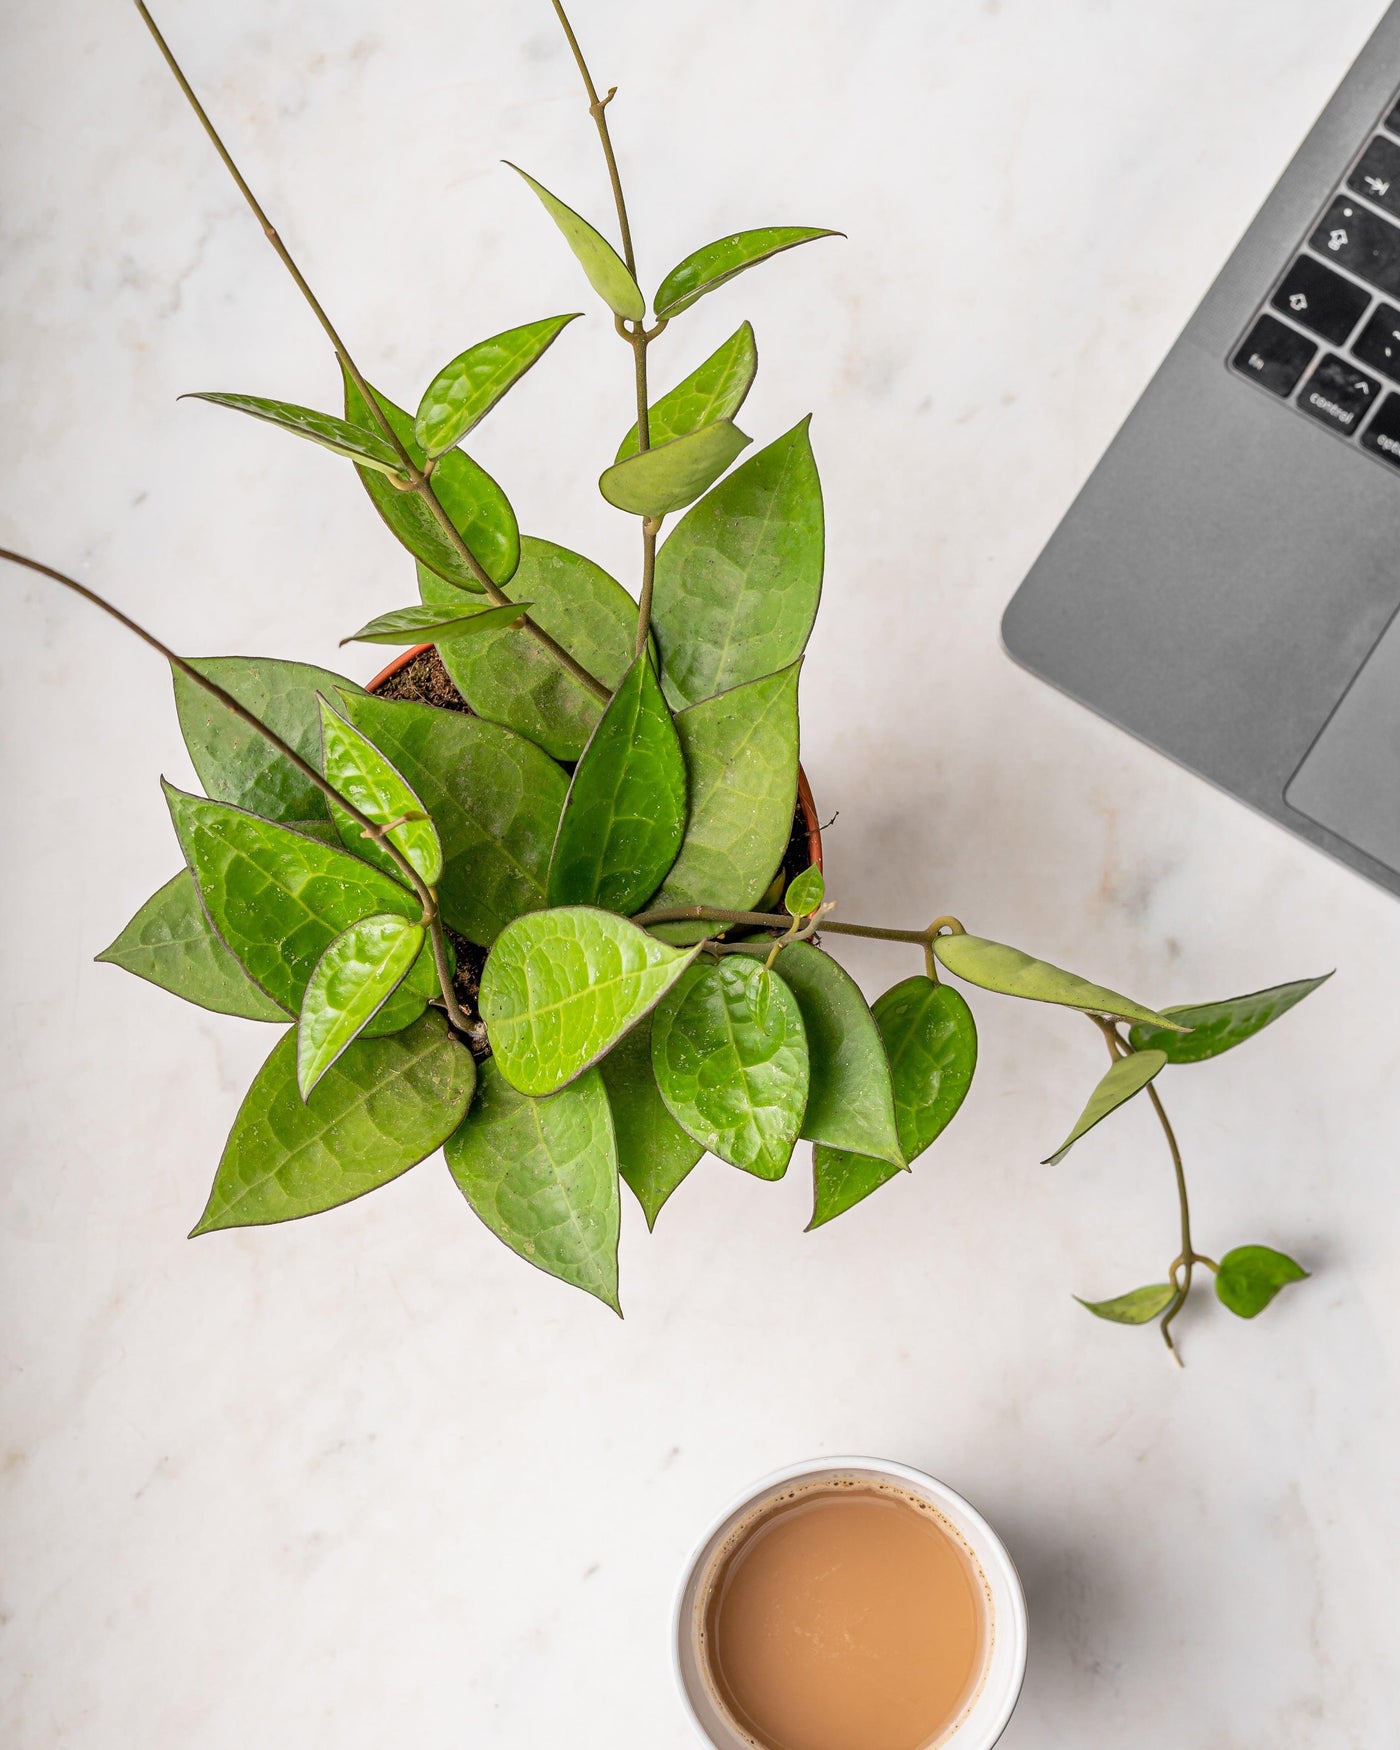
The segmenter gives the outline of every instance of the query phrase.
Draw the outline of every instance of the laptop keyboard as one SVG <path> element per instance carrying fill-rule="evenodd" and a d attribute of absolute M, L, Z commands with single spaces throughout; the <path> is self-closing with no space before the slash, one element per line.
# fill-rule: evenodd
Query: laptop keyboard
<path fill-rule="evenodd" d="M 1400 105 L 1396 103 L 1367 143 L 1297 254 L 1287 266 L 1229 362 L 1233 370 L 1347 441 L 1353 441 L 1381 462 L 1400 472 Z"/>

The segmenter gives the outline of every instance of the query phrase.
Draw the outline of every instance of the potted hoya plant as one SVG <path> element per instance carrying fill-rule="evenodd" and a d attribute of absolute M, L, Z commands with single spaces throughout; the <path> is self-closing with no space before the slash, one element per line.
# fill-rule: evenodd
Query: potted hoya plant
<path fill-rule="evenodd" d="M 823 504 L 807 417 L 755 443 L 737 423 L 758 362 L 748 322 L 703 360 L 686 348 L 686 311 L 778 253 L 836 234 L 794 225 L 743 231 L 696 248 L 644 296 L 606 110 L 560 3 L 552 1 L 580 73 L 615 197 L 616 243 L 522 169 L 523 188 L 561 232 L 636 384 L 636 423 L 578 461 L 637 528 L 637 569 L 627 588 L 581 554 L 521 532 L 507 495 L 462 445 L 526 373 L 559 369 L 574 312 L 538 316 L 456 352 L 415 400 L 392 401 L 354 359 L 255 199 L 141 1 L 137 7 L 205 130 L 324 331 L 341 374 L 335 413 L 236 392 L 201 397 L 318 444 L 355 469 L 373 508 L 416 567 L 416 597 L 344 638 L 405 652 L 367 689 L 332 671 L 272 658 L 183 659 L 83 584 L 32 558 L 4 554 L 92 599 L 171 663 L 179 722 L 204 794 L 165 787 L 181 865 L 101 956 L 204 1008 L 269 1024 L 274 1042 L 235 1119 L 195 1234 L 316 1214 L 371 1192 L 438 1151 L 480 1221 L 529 1262 L 617 1308 L 620 1185 L 631 1187 L 650 1224 L 705 1152 L 761 1180 L 784 1175 L 800 1139 L 811 1143 L 814 1227 L 845 1213 L 910 1169 L 953 1120 L 975 1074 L 978 1035 L 962 985 L 1081 1011 L 1102 1034 L 1110 1064 L 1052 1162 L 1094 1125 L 1143 1092 L 1160 1118 L 1180 1193 L 1180 1245 L 1161 1282 L 1084 1305 L 1105 1320 L 1170 1328 L 1202 1266 L 1228 1309 L 1249 1318 L 1305 1271 L 1278 1250 L 1247 1244 L 1214 1259 L 1195 1250 L 1181 1159 L 1155 1083 L 1163 1070 L 1219 1055 L 1274 1021 L 1322 982 L 1314 977 L 1237 999 L 1158 1011 L 941 918 L 885 928 L 825 895 L 818 825 L 799 765 L 799 678 L 823 583 Z M 915 965 L 871 1006 L 833 955 L 844 935 L 907 943 Z M 653 394 L 653 348 L 665 335 L 666 390 Z"/>

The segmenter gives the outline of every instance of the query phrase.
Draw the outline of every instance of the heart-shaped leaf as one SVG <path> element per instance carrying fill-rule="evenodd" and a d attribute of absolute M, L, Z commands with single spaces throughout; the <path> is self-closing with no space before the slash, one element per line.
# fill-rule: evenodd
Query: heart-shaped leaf
<path fill-rule="evenodd" d="M 654 446 L 606 469 L 599 479 L 599 491 L 610 504 L 630 513 L 656 519 L 688 505 L 704 493 L 752 440 L 728 419 L 721 419 L 690 433 Z"/>
<path fill-rule="evenodd" d="M 278 1222 L 317 1213 L 348 1202 L 396 1178 L 437 1149 L 458 1125 L 472 1095 L 477 1075 L 471 1053 L 453 1039 L 442 1017 L 429 1013 L 408 1030 L 387 1037 L 355 1040 L 303 1103 L 296 1081 L 296 1035 L 289 1031 L 278 1043 L 245 1097 L 223 1153 L 207 1205 L 193 1233 Z"/>
<path fill-rule="evenodd" d="M 645 314 L 645 302 L 633 276 L 614 248 L 595 228 L 516 165 L 510 164 L 535 193 L 560 230 L 593 288 L 618 317 L 640 322 Z"/>
<path fill-rule="evenodd" d="M 464 450 L 452 449 L 440 459 L 432 477 L 433 491 L 471 553 L 494 583 L 501 586 L 513 576 L 519 561 L 519 532 L 513 510 L 498 484 Z M 403 546 L 432 571 L 459 588 L 479 593 L 483 586 L 450 541 L 423 495 L 400 489 L 375 471 L 359 468 L 360 479 L 385 524 Z M 419 468 L 427 460 L 415 437 L 412 417 L 378 390 L 373 391 L 389 425 Z M 345 375 L 346 416 L 359 424 L 373 419 L 370 408 L 353 381 Z"/>
<path fill-rule="evenodd" d="M 173 670 L 176 707 L 185 744 L 205 792 L 212 799 L 233 803 L 265 818 L 285 822 L 328 819 L 328 808 L 322 792 L 265 740 L 195 682 Z M 353 682 L 322 668 L 270 658 L 227 657 L 195 660 L 192 666 L 227 692 L 318 770 L 321 746 L 319 692 L 345 690 L 358 695 L 362 690 Z"/>
<path fill-rule="evenodd" d="M 784 907 L 795 920 L 811 916 L 823 903 L 825 894 L 825 885 L 822 871 L 813 864 L 794 877 L 787 887 L 784 896 Z"/>
<path fill-rule="evenodd" d="M 735 956 L 692 965 L 657 1009 L 652 1024 L 653 1067 L 660 1092 L 673 1117 L 693 1139 L 727 1162 L 768 1181 L 783 1177 L 800 1130 L 808 1096 L 808 1048 L 798 1001 L 780 978 L 771 979 L 766 1015 L 757 1013 L 756 994 L 765 972 L 762 965 L 744 956 Z"/>
<path fill-rule="evenodd" d="M 1189 1064 L 1213 1058 L 1254 1036 L 1322 985 L 1333 975 L 1329 973 L 1319 977 L 1297 981 L 1239 997 L 1201 1005 L 1175 1005 L 1162 1011 L 1173 1023 L 1192 1029 L 1185 1035 L 1144 1024 L 1133 1027 L 1128 1038 L 1136 1051 L 1151 1048 L 1162 1050 L 1171 1064 Z"/>
<path fill-rule="evenodd" d="M 513 624 L 534 604 L 522 601 L 504 606 L 464 604 L 459 608 L 454 605 L 439 607 L 415 605 L 379 616 L 355 633 L 339 641 L 341 645 L 354 642 L 399 646 L 409 646 L 442 638 L 475 636 Z"/>
<path fill-rule="evenodd" d="M 692 253 L 668 273 L 657 292 L 653 305 L 657 317 L 669 318 L 680 313 L 702 297 L 746 269 L 777 254 L 813 239 L 844 234 L 827 229 L 799 227 L 771 227 L 744 231 L 723 237 Z"/>
<path fill-rule="evenodd" d="M 443 853 L 438 833 L 421 800 L 393 764 L 358 728 L 344 719 L 323 698 L 322 703 L 323 772 L 339 793 L 378 826 L 387 829 L 385 837 L 396 847 L 426 884 L 435 887 L 443 871 Z M 347 848 L 401 879 L 401 873 L 383 846 L 366 837 L 363 829 L 344 811 L 332 803 L 332 817 Z"/>
<path fill-rule="evenodd" d="M 544 1271 L 591 1294 L 618 1312 L 619 1179 L 613 1122 L 599 1073 L 586 1073 L 552 1096 L 534 1100 L 510 1086 L 492 1059 L 482 1065 L 480 1091 L 466 1119 L 446 1144 L 445 1153 L 453 1178 L 475 1213 L 512 1250 Z"/>
<path fill-rule="evenodd" d="M 293 404 L 240 394 L 209 392 L 191 392 L 180 399 L 198 399 L 234 409 L 271 423 L 369 469 L 404 479 L 402 459 L 379 432 L 337 417 Z"/>
<path fill-rule="evenodd" d="M 141 907 L 114 942 L 95 959 L 115 964 L 205 1009 L 260 1021 L 287 1021 L 291 1016 L 254 984 L 212 927 L 202 905 L 191 871 L 184 868 Z"/>
<path fill-rule="evenodd" d="M 690 813 L 680 853 L 654 903 L 658 907 L 695 903 L 746 910 L 763 894 L 790 838 L 796 795 L 798 752 L 798 664 L 789 668 L 703 702 L 680 713 L 675 720 L 686 762 Z M 707 928 L 704 924 L 663 926 L 670 939 L 699 939 Z"/>
<path fill-rule="evenodd" d="M 486 963 L 480 986 L 479 1011 L 487 1024 L 494 1056 L 507 1080 L 523 1094 L 549 1095 L 594 1063 L 672 987 L 699 950 L 672 949 L 621 917 L 589 907 L 566 907 L 537 913 L 518 919 L 500 935 Z"/>
<path fill-rule="evenodd" d="M 443 850 L 443 869 L 437 892 L 446 924 L 474 942 L 488 947 L 512 919 L 547 906 L 547 870 L 568 781 L 561 768 L 534 744 L 491 722 L 428 705 L 363 697 L 342 699 L 351 722 L 391 759 L 436 823 Z"/>
<path fill-rule="evenodd" d="M 467 639 L 444 634 L 437 642 L 440 655 L 454 683 L 477 715 L 520 732 L 559 760 L 577 761 L 601 714 L 602 704 L 548 655 L 528 632 L 508 628 Z M 521 542 L 520 566 L 512 585 L 513 594 L 532 602 L 531 617 L 585 667 L 612 690 L 634 657 L 637 605 L 624 589 L 590 560 L 552 543 L 528 537 Z M 451 606 L 456 592 L 420 567 L 419 584 L 426 603 Z"/>
<path fill-rule="evenodd" d="M 1310 1274 L 1286 1255 L 1262 1245 L 1250 1245 L 1232 1249 L 1222 1257 L 1215 1283 L 1217 1297 L 1227 1308 L 1241 1318 L 1253 1318 L 1269 1304 L 1283 1287 L 1306 1278 Z"/>
<path fill-rule="evenodd" d="M 1175 1297 L 1176 1291 L 1171 1284 L 1158 1284 L 1140 1288 L 1106 1301 L 1091 1302 L 1076 1296 L 1078 1303 L 1101 1319 L 1128 1325 L 1142 1325 L 1150 1322 L 1166 1309 Z"/>
<path fill-rule="evenodd" d="M 456 446 L 532 366 L 578 313 L 544 319 L 508 330 L 466 349 L 439 372 L 422 397 L 414 423 L 416 441 L 426 455 L 435 458 Z"/>
<path fill-rule="evenodd" d="M 701 1158 L 705 1150 L 675 1122 L 661 1096 L 652 1067 L 651 1038 L 652 1017 L 645 1017 L 601 1060 L 599 1067 L 612 1111 L 620 1171 L 642 1207 L 649 1229 L 654 1229 L 661 1208 Z"/>
<path fill-rule="evenodd" d="M 663 685 L 673 706 L 683 707 L 788 666 L 802 655 L 817 612 L 823 575 L 824 523 L 821 490 L 805 420 L 752 457 L 690 510 L 657 553 L 652 619 L 663 661 Z"/>
<path fill-rule="evenodd" d="M 1042 1164 L 1058 1164 L 1081 1137 L 1143 1089 L 1167 1063 L 1166 1054 L 1157 1050 L 1148 1050 L 1117 1058 L 1098 1083 L 1068 1137 Z"/>
<path fill-rule="evenodd" d="M 634 661 L 606 709 L 574 773 L 553 850 L 549 876 L 549 902 L 552 906 L 593 905 L 625 914 L 639 910 L 664 879 L 679 850 L 686 818 L 686 772 L 679 739 L 659 686 L 649 651 Z"/>
<path fill-rule="evenodd" d="M 1176 1032 L 1186 1032 L 1185 1025 L 1065 971 L 1008 946 L 968 934 L 938 935 L 933 944 L 938 961 L 953 975 L 982 988 L 1024 999 L 1056 1004 L 1128 1020 L 1144 1020 Z"/>
<path fill-rule="evenodd" d="M 421 909 L 411 891 L 348 853 L 224 803 L 185 794 L 166 783 L 165 792 L 180 843 L 213 926 L 247 972 L 270 998 L 292 1013 L 298 1012 L 312 970 L 332 940 L 353 923 L 375 913 L 392 912 L 416 922 Z"/>
<path fill-rule="evenodd" d="M 956 1115 L 971 1084 L 977 1060 L 977 1038 L 974 1018 L 959 991 L 917 974 L 896 985 L 876 1000 L 872 1010 L 889 1062 L 900 1145 L 906 1161 L 912 1164 L 936 1139 Z M 820 1146 L 814 1150 L 814 1212 L 808 1229 L 824 1224 L 854 1206 L 895 1176 L 898 1169 L 887 1161 Z"/>
<path fill-rule="evenodd" d="M 656 447 L 695 431 L 715 420 L 732 419 L 742 406 L 757 372 L 757 352 L 753 329 L 747 321 L 698 368 L 648 409 L 649 443 Z M 619 463 L 638 453 L 638 429 L 635 423 L 618 449 L 615 459 Z"/>
<path fill-rule="evenodd" d="M 357 922 L 332 941 L 312 972 L 302 1003 L 297 1030 L 297 1085 L 304 1100 L 342 1053 L 379 1012 L 413 965 L 425 942 L 425 929 L 395 914 L 378 914 Z"/>

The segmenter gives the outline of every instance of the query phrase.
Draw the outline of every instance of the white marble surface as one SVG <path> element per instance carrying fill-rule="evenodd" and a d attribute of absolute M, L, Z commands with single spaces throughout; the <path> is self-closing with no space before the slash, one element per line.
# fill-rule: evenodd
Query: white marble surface
<path fill-rule="evenodd" d="M 935 1469 L 1003 1528 L 1031 1594 L 1033 1663 L 1008 1750 L 1339 1750 L 1400 1740 L 1395 1660 L 1400 906 L 1021 674 L 998 650 L 1000 609 L 1378 14 L 1381 0 L 939 0 L 708 0 L 702 8 L 577 0 L 577 24 L 605 83 L 648 276 L 718 232 L 762 222 L 831 223 L 851 233 L 757 272 L 675 325 L 655 356 L 664 381 L 749 315 L 763 356 L 745 427 L 764 439 L 812 408 L 831 528 L 827 594 L 805 677 L 805 763 L 827 814 L 830 886 L 847 916 L 917 923 L 942 910 L 1159 1002 L 1210 998 L 1337 965 L 1328 989 L 1247 1051 L 1169 1081 L 1206 1249 L 1272 1240 L 1316 1271 L 1251 1327 L 1207 1303 L 1181 1320 L 1187 1371 L 1171 1371 L 1155 1336 L 1096 1325 L 1069 1299 L 1156 1279 L 1175 1246 L 1170 1174 L 1146 1110 L 1127 1113 L 1055 1169 L 1038 1166 L 1099 1070 L 1100 1043 L 1074 1019 L 982 1001 L 983 1066 L 963 1116 L 911 1179 L 810 1237 L 804 1171 L 771 1188 L 707 1162 L 648 1236 L 629 1205 L 623 1239 L 625 1322 L 518 1262 L 477 1226 L 437 1160 L 345 1211 L 288 1228 L 185 1241 L 240 1094 L 269 1041 L 257 1025 L 204 1017 L 90 959 L 177 861 L 155 777 L 188 775 L 160 665 L 81 605 L 12 572 L 3 578 L 4 802 L 3 1544 L 0 1548 L 0 1740 L 16 1748 L 665 1747 L 687 1742 L 666 1662 L 670 1587 L 691 1536 L 750 1477 L 805 1454 L 863 1448 Z M 2 538 L 78 570 L 185 648 L 335 660 L 338 635 L 409 596 L 405 564 L 333 459 L 175 395 L 224 386 L 331 405 L 336 378 L 324 344 L 175 94 L 130 8 L 89 0 L 4 8 Z M 509 155 L 601 217 L 606 195 L 587 119 L 545 3 L 166 0 L 167 30 L 362 362 L 403 400 L 470 339 L 580 299 L 574 265 L 499 159 Z M 480 450 L 532 531 L 570 542 L 631 577 L 632 534 L 591 485 L 629 415 L 627 357 L 595 316 L 482 429 Z M 846 958 L 873 994 L 914 963 L 881 946 Z"/>

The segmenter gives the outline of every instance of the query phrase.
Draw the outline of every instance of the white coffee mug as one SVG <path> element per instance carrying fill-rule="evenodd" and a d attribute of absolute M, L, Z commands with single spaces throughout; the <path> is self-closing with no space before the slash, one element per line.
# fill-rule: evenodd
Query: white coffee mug
<path fill-rule="evenodd" d="M 841 1479 L 888 1483 L 930 1503 L 970 1547 L 987 1583 L 990 1599 L 989 1651 L 979 1691 L 970 1706 L 937 1743 L 949 1750 L 989 1750 L 1001 1738 L 1019 1698 L 1027 1659 L 1027 1611 L 1018 1573 L 1003 1543 L 983 1517 L 957 1493 L 928 1474 L 896 1462 L 866 1457 L 834 1457 L 808 1460 L 764 1478 L 731 1504 L 700 1540 L 686 1565 L 677 1596 L 673 1627 L 673 1656 L 677 1681 L 686 1710 L 702 1739 L 716 1750 L 752 1750 L 752 1743 L 727 1720 L 702 1673 L 701 1630 L 702 1593 L 717 1553 L 734 1527 L 767 1499 L 798 1482 Z"/>

